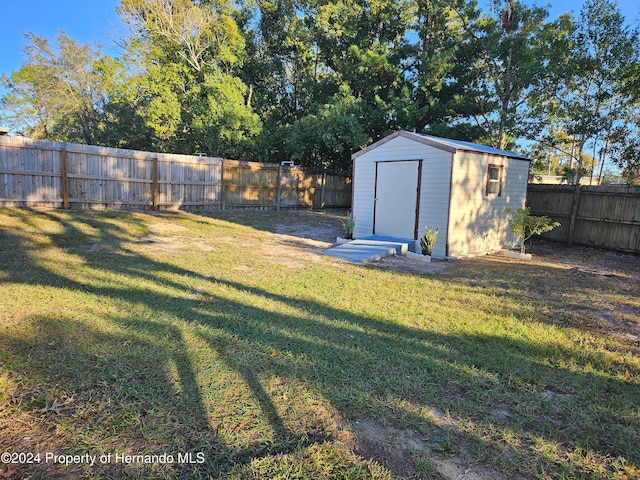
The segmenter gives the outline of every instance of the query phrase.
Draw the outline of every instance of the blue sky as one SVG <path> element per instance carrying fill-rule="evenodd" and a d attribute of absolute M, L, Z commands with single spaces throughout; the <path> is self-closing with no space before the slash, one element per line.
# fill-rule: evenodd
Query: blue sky
<path fill-rule="evenodd" d="M 105 53 L 118 54 L 113 42 L 124 29 L 115 10 L 120 0 L 0 0 L 0 14 L 2 26 L 0 30 L 0 73 L 9 73 L 20 68 L 22 61 L 21 51 L 26 43 L 23 33 L 30 32 L 50 38 L 59 30 L 63 30 L 73 39 L 81 43 L 97 42 L 103 45 Z M 555 18 L 559 14 L 570 10 L 579 11 L 584 0 L 552 0 L 551 16 Z M 637 24 L 640 19 L 640 6 L 637 0 L 620 0 L 619 4 L 623 13 L 631 23 Z M 545 4 L 545 0 L 538 0 L 537 4 Z M 24 5 L 28 1 L 28 8 Z"/>
<path fill-rule="evenodd" d="M 97 42 L 103 45 L 105 53 L 117 53 L 112 41 L 118 38 L 118 32 L 124 30 L 115 9 L 120 2 L 115 0 L 0 0 L 0 15 L 2 27 L 0 29 L 0 72 L 8 74 L 20 68 L 23 60 L 21 54 L 22 48 L 27 44 L 24 34 L 30 32 L 50 38 L 60 30 L 64 30 L 69 37 L 81 43 Z"/>

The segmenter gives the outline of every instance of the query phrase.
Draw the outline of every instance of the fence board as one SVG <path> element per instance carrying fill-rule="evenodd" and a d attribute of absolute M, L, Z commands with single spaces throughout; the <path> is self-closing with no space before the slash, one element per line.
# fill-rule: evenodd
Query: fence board
<path fill-rule="evenodd" d="M 339 175 L 327 174 L 325 182 L 325 199 L 324 201 L 325 207 L 335 207 L 350 206 L 352 201 L 351 194 L 351 178 L 343 175 Z"/>
<path fill-rule="evenodd" d="M 282 167 L 278 165 L 224 160 L 217 158 L 148 152 L 1 136 L 0 141 L 0 206 L 34 206 L 96 209 L 111 208 L 150 209 L 154 207 L 169 209 L 214 210 L 228 208 L 288 208 L 349 207 L 351 202 L 351 184 L 345 173 L 324 173 L 324 185 L 322 172 L 298 167 Z M 154 184 L 154 158 L 157 163 L 157 180 Z M 66 150 L 66 169 L 63 168 L 63 149 Z"/>
<path fill-rule="evenodd" d="M 640 188 L 621 186 L 581 186 L 579 200 L 572 239 L 574 243 L 628 252 L 640 253 Z M 561 223 L 561 227 L 544 234 L 543 237 L 552 240 L 569 242 L 569 230 L 575 187 L 570 185 L 537 185 L 529 184 L 527 192 L 527 203 L 533 215 L 545 215 Z"/>
<path fill-rule="evenodd" d="M 254 162 L 244 162 L 224 160 L 224 190 L 226 207 L 258 207 L 277 206 L 278 174 L 279 166 L 274 164 L 262 164 Z"/>

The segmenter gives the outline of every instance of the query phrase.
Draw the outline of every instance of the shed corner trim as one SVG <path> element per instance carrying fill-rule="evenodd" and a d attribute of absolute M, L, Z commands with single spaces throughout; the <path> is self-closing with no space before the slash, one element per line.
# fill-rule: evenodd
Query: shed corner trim
<path fill-rule="evenodd" d="M 460 150 L 460 149 L 453 146 L 447 145 L 435 139 L 428 136 L 417 134 L 409 133 L 411 132 L 401 131 L 404 137 L 414 140 L 418 142 L 446 152 L 454 154 Z"/>

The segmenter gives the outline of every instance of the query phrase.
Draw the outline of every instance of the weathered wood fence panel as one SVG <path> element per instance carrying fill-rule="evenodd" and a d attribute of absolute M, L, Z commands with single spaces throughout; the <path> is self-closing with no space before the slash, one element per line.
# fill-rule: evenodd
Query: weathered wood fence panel
<path fill-rule="evenodd" d="M 275 164 L 263 164 L 252 162 L 245 162 L 224 160 L 224 176 L 223 180 L 224 188 L 223 199 L 225 208 L 270 208 L 277 207 L 277 190 L 279 166 Z"/>
<path fill-rule="evenodd" d="M 15 206 L 94 209 L 100 208 L 171 209 L 210 210 L 229 208 L 273 209 L 294 208 L 349 207 L 351 200 L 351 184 L 346 174 L 322 172 L 303 168 L 227 160 L 216 158 L 147 152 L 36 140 L 19 137 L 1 136 L 0 141 L 0 206 Z"/>
<path fill-rule="evenodd" d="M 35 149 L 22 147 L 22 143 L 5 137 L 0 137 L 0 180 L 0 201 L 3 206 L 48 206 L 61 207 L 63 202 L 62 195 L 62 159 L 60 154 L 54 150 L 53 142 L 42 142 L 42 148 Z"/>
<path fill-rule="evenodd" d="M 322 172 L 312 171 L 307 172 L 298 167 L 289 167 L 285 166 L 281 168 L 280 189 L 280 203 L 281 207 L 287 207 L 300 204 L 312 207 L 321 207 Z"/>
<path fill-rule="evenodd" d="M 326 207 L 339 207 L 350 206 L 352 201 L 351 195 L 352 189 L 351 178 L 345 175 L 326 175 L 326 178 L 324 186 L 324 196 L 323 205 Z"/>
<path fill-rule="evenodd" d="M 529 184 L 527 192 L 527 203 L 533 215 L 545 215 L 561 223 L 562 226 L 543 235 L 547 239 L 586 245 L 628 252 L 640 253 L 640 188 L 621 186 L 580 186 L 573 238 L 568 238 L 576 187 L 571 185 L 535 185 Z"/>

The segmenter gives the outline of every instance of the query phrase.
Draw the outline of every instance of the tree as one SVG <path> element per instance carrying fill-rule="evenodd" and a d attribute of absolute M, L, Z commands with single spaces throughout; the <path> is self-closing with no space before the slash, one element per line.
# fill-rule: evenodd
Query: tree
<path fill-rule="evenodd" d="M 527 148 L 527 155 L 534 160 L 531 166 L 531 173 L 534 175 L 548 175 L 561 176 L 567 183 L 574 183 L 578 177 L 589 175 L 593 175 L 598 164 L 598 159 L 594 156 L 582 152 L 582 169 L 578 171 L 573 150 L 575 146 L 573 137 L 571 137 L 564 132 L 550 129 L 548 138 L 544 137 L 540 137 L 538 141 L 534 143 Z"/>
<path fill-rule="evenodd" d="M 449 135 L 452 131 L 451 124 L 457 120 L 477 111 L 471 103 L 466 102 L 468 97 L 464 94 L 465 82 L 463 78 L 467 65 L 463 52 L 464 24 L 469 23 L 469 19 L 477 16 L 478 12 L 474 4 L 460 1 L 424 0 L 416 0 L 413 4 L 414 18 L 408 29 L 416 29 L 416 42 L 405 41 L 401 63 L 403 67 L 403 75 L 408 81 L 409 99 L 402 109 L 398 109 L 398 125 L 418 131 L 429 131 L 438 135 Z M 459 127 L 454 136 L 469 139 L 476 138 L 473 133 L 462 133 Z"/>
<path fill-rule="evenodd" d="M 469 82 L 469 93 L 481 110 L 473 117 L 485 131 L 486 138 L 495 148 L 506 149 L 513 139 L 520 137 L 530 94 L 543 84 L 547 74 L 552 43 L 558 32 L 559 24 L 544 22 L 549 12 L 544 8 L 524 5 L 516 0 L 494 0 L 490 14 L 481 14 L 464 23 L 465 35 L 463 41 L 469 69 L 464 78 Z"/>
<path fill-rule="evenodd" d="M 513 233 L 518 236 L 520 243 L 520 253 L 525 255 L 525 242 L 534 235 L 538 235 L 552 230 L 561 224 L 558 222 L 552 222 L 547 216 L 534 216 L 530 214 L 530 209 L 528 208 L 518 208 L 512 215 L 510 226 Z M 506 212 L 511 213 L 510 208 Z"/>
<path fill-rule="evenodd" d="M 107 100 L 102 107 L 102 127 L 98 133 L 96 144 L 121 148 L 144 150 L 149 151 L 155 149 L 154 132 L 146 123 L 145 114 L 148 104 L 148 99 L 138 87 L 134 77 L 129 75 L 125 64 L 118 59 L 110 57 L 103 57 L 93 64 L 102 82 Z"/>
<path fill-rule="evenodd" d="M 239 72 L 240 77 L 249 86 L 251 94 L 251 104 L 263 123 L 263 133 L 257 137 L 252 150 L 256 160 L 277 162 L 289 159 L 284 147 L 287 140 L 284 136 L 288 126 L 317 111 L 318 106 L 326 103 L 338 89 L 330 71 L 321 60 L 308 23 L 299 13 L 305 6 L 293 0 L 258 1 L 257 6 L 249 2 L 245 3 L 239 23 L 242 27 L 247 46 L 248 60 Z"/>
<path fill-rule="evenodd" d="M 22 134 L 36 138 L 54 139 L 66 141 L 73 141 L 91 144 L 96 142 L 102 122 L 102 107 L 106 101 L 103 80 L 95 65 L 101 58 L 99 47 L 78 44 L 61 31 L 54 38 L 52 43 L 46 38 L 30 33 L 25 35 L 30 42 L 24 49 L 25 62 L 21 68 L 9 76 L 3 73 L 2 82 L 9 91 L 0 101 L 0 105 L 11 126 Z"/>
<path fill-rule="evenodd" d="M 581 11 L 579 22 L 573 24 L 564 58 L 560 57 L 557 62 L 560 67 L 556 71 L 549 88 L 541 90 L 543 110 L 540 118 L 552 129 L 562 130 L 572 138 L 572 156 L 576 163 L 572 167 L 581 172 L 584 168 L 584 153 L 589 144 L 599 153 L 601 170 L 608 154 L 612 152 L 624 155 L 624 149 L 619 147 L 633 139 L 632 121 L 634 104 L 628 91 L 623 88 L 623 80 L 627 77 L 626 72 L 637 68 L 639 48 L 637 31 L 625 26 L 624 19 L 615 3 L 605 0 L 587 0 Z"/>
<path fill-rule="evenodd" d="M 626 99 L 624 121 L 611 130 L 610 144 L 614 163 L 621 169 L 623 177 L 629 184 L 636 185 L 640 184 L 640 63 L 638 62 L 626 66 L 621 83 L 622 97 Z"/>
<path fill-rule="evenodd" d="M 303 165 L 327 169 L 350 170 L 351 166 L 350 154 L 354 151 L 363 148 L 370 143 L 371 139 L 364 130 L 363 125 L 360 119 L 362 115 L 362 100 L 353 96 L 347 87 L 343 87 L 340 92 L 331 98 L 329 102 L 319 107 L 316 111 L 285 127 L 284 142 L 284 147 L 287 157 Z"/>
<path fill-rule="evenodd" d="M 133 83 L 146 99 L 143 115 L 147 126 L 154 131 L 156 149 L 185 153 L 205 152 L 211 155 L 242 157 L 261 127 L 260 120 L 250 107 L 247 87 L 235 73 L 244 61 L 245 54 L 243 37 L 233 16 L 235 10 L 232 4 L 224 0 L 198 3 L 189 0 L 123 0 L 117 11 L 131 30 L 131 35 L 126 44 L 127 58 L 136 74 Z"/>
<path fill-rule="evenodd" d="M 366 114 L 360 119 L 366 132 L 373 138 L 384 136 L 395 126 L 397 105 L 406 94 L 403 90 L 404 80 L 400 64 L 405 37 L 411 19 L 410 2 L 405 0 L 354 1 L 336 0 L 328 2 L 311 2 L 307 14 L 320 58 L 330 71 L 335 72 L 334 78 L 338 87 L 347 86 L 353 96 L 360 101 Z"/>
<path fill-rule="evenodd" d="M 259 150 L 272 161 L 291 158 L 304 165 L 322 165 L 326 168 L 349 167 L 351 153 L 363 146 L 363 140 L 378 139 L 397 127 L 400 114 L 409 104 L 409 95 L 400 65 L 405 34 L 410 22 L 409 2 L 379 1 L 359 1 L 275 0 L 258 3 L 258 12 L 246 13 L 243 24 L 252 59 L 243 70 L 243 79 L 253 87 L 254 105 L 263 122 L 264 130 L 258 142 Z"/>

